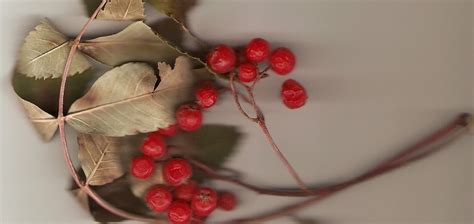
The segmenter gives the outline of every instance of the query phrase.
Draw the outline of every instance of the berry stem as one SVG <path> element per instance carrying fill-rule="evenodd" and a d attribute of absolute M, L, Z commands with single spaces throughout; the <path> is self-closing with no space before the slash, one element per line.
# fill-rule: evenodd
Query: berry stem
<path fill-rule="evenodd" d="M 316 204 L 326 198 L 351 187 L 358 184 L 390 172 L 414 162 L 425 158 L 440 150 L 448 144 L 452 142 L 468 131 L 468 124 L 467 120 L 470 118 L 470 114 L 462 114 L 445 127 L 434 133 L 413 146 L 402 151 L 388 160 L 382 162 L 380 166 L 376 166 L 374 169 L 340 184 L 335 185 L 315 196 L 303 201 L 263 214 L 251 217 L 219 222 L 220 223 L 252 223 L 268 221 L 277 218 L 288 215 L 310 206 Z M 408 154 L 413 154 L 415 155 L 408 156 Z"/>
<path fill-rule="evenodd" d="M 322 187 L 314 187 L 309 189 L 313 195 L 322 195 L 349 185 L 359 181 L 379 175 L 391 170 L 405 165 L 416 160 L 426 157 L 440 149 L 441 145 L 450 140 L 454 140 L 458 135 L 457 131 L 462 131 L 467 129 L 467 121 L 471 116 L 467 114 L 462 114 L 453 121 L 444 127 L 438 130 L 411 146 L 386 160 L 381 162 L 373 168 L 357 176 L 336 184 Z M 223 175 L 204 164 L 196 160 L 188 158 L 188 160 L 200 171 L 214 179 L 224 181 L 235 184 L 253 191 L 259 194 L 278 196 L 291 196 L 295 197 L 308 196 L 308 193 L 302 191 L 298 188 L 280 189 L 266 188 L 247 183 L 233 177 Z"/>
<path fill-rule="evenodd" d="M 266 125 L 263 113 L 258 107 L 253 93 L 253 89 L 259 78 L 256 79 L 250 87 L 240 82 L 235 80 L 235 74 L 230 72 L 230 78 L 229 82 L 232 94 L 235 102 L 239 111 L 248 119 L 258 124 L 265 136 L 268 142 L 271 146 L 274 152 L 283 164 L 293 178 L 296 182 L 302 191 L 306 192 L 309 195 L 313 194 L 306 186 L 298 174 L 284 155 L 281 151 L 271 135 Z M 241 104 L 235 87 L 234 82 L 241 84 L 246 90 L 251 103 L 252 107 L 256 114 L 256 117 L 251 117 L 243 108 Z M 261 73 L 256 77 L 260 77 Z"/>

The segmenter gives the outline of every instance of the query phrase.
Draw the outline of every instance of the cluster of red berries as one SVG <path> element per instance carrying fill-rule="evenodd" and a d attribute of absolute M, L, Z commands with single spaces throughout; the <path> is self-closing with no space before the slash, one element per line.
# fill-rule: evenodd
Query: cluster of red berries
<path fill-rule="evenodd" d="M 248 43 L 242 53 L 241 57 L 237 57 L 235 51 L 231 47 L 224 45 L 218 45 L 207 55 L 207 64 L 210 69 L 219 74 L 227 74 L 233 72 L 237 75 L 240 81 L 246 83 L 255 81 L 261 73 L 258 68 L 259 64 L 268 59 L 268 65 L 276 74 L 284 76 L 290 73 L 295 68 L 296 59 L 293 53 L 287 48 L 280 47 L 270 52 L 270 46 L 268 42 L 261 38 L 255 38 Z M 280 95 L 284 104 L 291 109 L 301 108 L 306 103 L 307 95 L 304 87 L 293 79 L 288 79 L 283 83 Z"/>
<path fill-rule="evenodd" d="M 132 160 L 130 169 L 131 175 L 139 179 L 148 179 L 155 173 L 155 162 L 160 162 L 162 165 L 162 175 L 166 185 L 157 185 L 149 189 L 145 196 L 145 200 L 149 208 L 157 213 L 166 212 L 170 223 L 175 224 L 186 224 L 191 222 L 191 220 L 200 220 L 208 216 L 218 207 L 227 210 L 232 210 L 236 204 L 236 199 L 233 193 L 228 192 L 218 193 L 213 189 L 205 187 L 200 187 L 195 181 L 191 180 L 192 174 L 192 168 L 190 164 L 186 159 L 178 158 L 165 159 L 167 155 L 167 150 L 166 137 L 171 137 L 177 134 L 181 130 L 188 132 L 197 130 L 201 127 L 203 118 L 201 109 L 211 107 L 217 102 L 218 92 L 216 86 L 210 81 L 205 81 L 200 84 L 195 93 L 197 104 L 184 104 L 179 107 L 176 112 L 176 119 L 177 123 L 148 134 L 140 148 L 143 155 L 136 157 Z"/>

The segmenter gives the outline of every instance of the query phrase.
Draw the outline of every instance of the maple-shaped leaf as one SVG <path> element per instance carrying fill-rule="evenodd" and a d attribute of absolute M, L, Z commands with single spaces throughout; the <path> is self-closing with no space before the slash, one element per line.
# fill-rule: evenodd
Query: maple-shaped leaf
<path fill-rule="evenodd" d="M 73 103 L 66 118 L 67 123 L 80 132 L 110 136 L 123 136 L 151 132 L 163 127 L 167 127 L 175 122 L 174 112 L 176 107 L 185 101 L 189 100 L 194 80 L 193 73 L 189 59 L 183 56 L 177 58 L 173 70 L 168 64 L 162 63 L 157 64 L 161 81 L 155 90 L 157 79 L 152 68 L 148 65 L 143 63 L 128 63 L 107 72 L 96 81 L 85 95 Z"/>
<path fill-rule="evenodd" d="M 186 19 L 186 14 L 192 7 L 196 5 L 197 0 L 147 0 L 147 2 L 151 4 L 154 8 L 170 17 L 171 17 L 179 21 L 179 22 L 184 24 Z"/>
<path fill-rule="evenodd" d="M 28 117 L 41 137 L 45 141 L 49 141 L 54 135 L 58 127 L 58 122 L 56 118 L 50 114 L 44 111 L 37 106 L 29 102 L 18 97 L 23 106 Z"/>
<path fill-rule="evenodd" d="M 103 185 L 111 182 L 120 177 L 125 173 L 121 163 L 120 155 L 124 149 L 122 147 L 121 141 L 119 138 L 109 137 L 98 135 L 91 135 L 79 133 L 77 138 L 79 146 L 78 158 L 86 176 L 86 184 L 95 185 Z"/>
<path fill-rule="evenodd" d="M 141 20 L 145 18 L 144 11 L 144 4 L 142 0 L 107 0 L 107 2 L 103 9 L 100 10 L 98 16 L 97 14 L 97 19 L 112 20 Z"/>
<path fill-rule="evenodd" d="M 49 78 L 58 78 L 62 75 L 69 52 L 71 48 L 69 41 L 63 34 L 59 32 L 51 25 L 47 19 L 43 19 L 35 29 L 28 34 L 22 47 L 21 47 L 16 70 L 20 73 L 30 77 L 40 78 L 44 79 Z M 84 55 L 79 52 L 77 52 L 73 59 L 68 76 L 83 72 L 91 67 Z"/>
<path fill-rule="evenodd" d="M 120 65 L 126 62 L 138 61 L 139 62 L 148 62 L 152 63 L 161 62 L 171 63 L 181 54 L 177 49 L 173 47 L 159 36 L 154 33 L 151 28 L 142 22 L 135 22 L 127 27 L 119 33 L 90 40 L 84 42 L 79 45 L 79 49 L 80 49 L 91 57 L 102 63 L 112 66 Z"/>

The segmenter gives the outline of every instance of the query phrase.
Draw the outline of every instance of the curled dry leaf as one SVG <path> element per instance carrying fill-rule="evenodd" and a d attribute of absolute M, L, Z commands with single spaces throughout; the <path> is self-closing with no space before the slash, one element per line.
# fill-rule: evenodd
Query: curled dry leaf
<path fill-rule="evenodd" d="M 97 16 L 97 19 L 112 20 L 140 20 L 144 19 L 144 4 L 142 0 L 109 0 L 104 7 Z"/>
<path fill-rule="evenodd" d="M 79 148 L 78 157 L 82 168 L 86 176 L 86 184 L 93 185 L 103 185 L 111 182 L 120 177 L 124 174 L 124 170 L 121 164 L 121 160 L 120 155 L 122 150 L 120 138 L 107 137 L 99 135 L 91 135 L 78 133 L 78 140 Z"/>
<path fill-rule="evenodd" d="M 57 78 L 61 76 L 63 72 L 67 57 L 71 48 L 67 39 L 63 34 L 59 32 L 51 25 L 47 19 L 43 19 L 39 25 L 35 27 L 35 29 L 28 34 L 23 45 L 20 50 L 17 67 L 18 72 L 29 77 L 42 78 L 42 79 L 51 78 Z M 72 62 L 70 70 L 68 75 L 72 75 L 83 72 L 91 67 L 85 56 L 78 52 L 77 52 Z"/>
<path fill-rule="evenodd" d="M 58 122 L 56 118 L 42 110 L 37 106 L 29 102 L 18 97 L 23 106 L 28 117 L 41 137 L 45 141 L 49 141 L 54 135 L 58 127 Z"/>
<path fill-rule="evenodd" d="M 109 136 L 122 136 L 155 131 L 159 128 L 166 127 L 175 122 L 174 111 L 177 106 L 190 98 L 192 86 L 194 79 L 189 60 L 185 57 L 178 57 L 173 70 L 169 65 L 162 63 L 158 65 L 161 81 L 156 89 L 154 87 L 157 80 L 151 67 L 143 63 L 129 63 L 113 69 L 107 72 L 95 82 L 88 92 L 84 96 L 73 103 L 66 118 L 67 123 L 80 132 L 97 134 Z"/>
<path fill-rule="evenodd" d="M 84 42 L 79 45 L 79 49 L 80 49 L 91 57 L 102 63 L 112 66 L 120 65 L 126 62 L 137 61 L 155 63 L 159 61 L 168 63 L 172 63 L 180 54 L 177 50 L 160 37 L 153 32 L 150 27 L 142 22 L 135 22 L 127 27 L 119 33 L 90 40 Z"/>

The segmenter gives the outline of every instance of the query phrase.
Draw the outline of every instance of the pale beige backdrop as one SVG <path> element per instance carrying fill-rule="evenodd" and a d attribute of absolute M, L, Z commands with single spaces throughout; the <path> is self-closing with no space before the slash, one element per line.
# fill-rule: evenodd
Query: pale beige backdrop
<path fill-rule="evenodd" d="M 297 69 L 290 75 L 306 85 L 311 99 L 303 109 L 289 112 L 278 100 L 277 93 L 284 78 L 274 77 L 262 83 L 257 92 L 258 99 L 266 113 L 270 128 L 285 154 L 308 183 L 335 181 L 357 173 L 439 127 L 460 112 L 474 112 L 473 79 L 473 2 L 466 0 L 264 0 L 201 0 L 202 4 L 194 9 L 190 15 L 190 27 L 199 36 L 212 43 L 242 44 L 254 37 L 265 37 L 275 46 L 286 46 L 294 50 L 298 59 Z M 1 152 L 1 223 L 91 223 L 90 218 L 65 190 L 69 180 L 57 140 L 47 144 L 41 142 L 28 122 L 15 98 L 9 82 L 15 55 L 27 33 L 46 15 L 63 31 L 73 35 L 86 20 L 80 0 L 0 0 L 1 24 L 0 42 Z M 473 135 L 464 137 L 439 154 L 391 174 L 360 185 L 299 213 L 303 217 L 313 217 L 325 223 L 370 224 L 473 224 L 473 159 Z M 230 100 L 219 105 L 206 115 L 206 122 L 240 125 L 247 135 L 240 147 L 240 151 L 227 164 L 246 173 L 246 180 L 259 184 L 285 186 L 294 184 L 261 137 L 259 130 L 243 119 Z M 296 201 L 283 198 L 259 196 L 241 189 L 219 183 L 219 187 L 237 191 L 241 200 L 237 210 L 231 213 L 217 212 L 212 220 L 217 220 L 265 211 L 276 205 L 282 205 Z M 91 32 L 112 33 L 125 25 L 114 23 L 98 22 L 93 24 Z M 293 223 L 289 218 L 270 223 Z"/>

